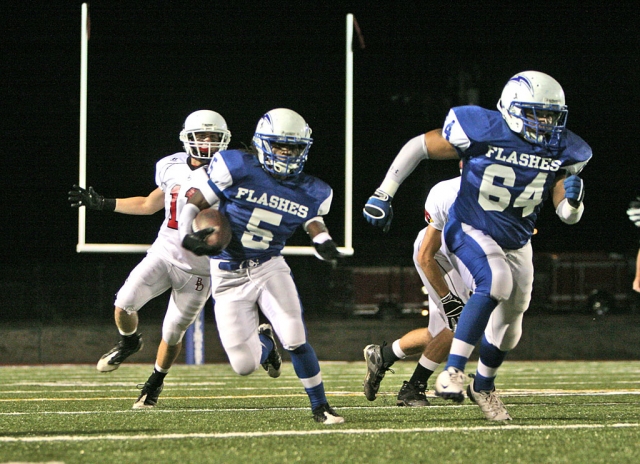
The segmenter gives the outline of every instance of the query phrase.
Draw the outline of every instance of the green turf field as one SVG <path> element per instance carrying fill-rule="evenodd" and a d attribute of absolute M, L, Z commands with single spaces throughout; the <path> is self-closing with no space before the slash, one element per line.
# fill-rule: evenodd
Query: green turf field
<path fill-rule="evenodd" d="M 313 422 L 306 396 L 288 361 L 284 363 L 282 377 L 271 380 L 262 369 L 247 377 L 236 376 L 228 365 L 173 366 L 156 410 L 130 410 L 137 394 L 136 384 L 145 382 L 153 366 L 128 364 L 109 374 L 98 373 L 92 365 L 0 366 L 0 462 L 129 463 L 289 463 L 294 462 L 327 463 L 640 463 L 640 361 L 616 362 L 506 362 L 497 382 L 501 396 L 514 420 L 505 425 L 487 422 L 477 406 L 468 401 L 458 406 L 430 396 L 431 408 L 403 408 L 395 406 L 395 393 L 413 370 L 415 362 L 399 362 L 394 365 L 395 374 L 387 373 L 377 400 L 371 403 L 364 398 L 361 385 L 365 372 L 365 361 L 349 363 L 320 362 L 330 402 L 347 421 L 342 425 L 327 426 Z"/>

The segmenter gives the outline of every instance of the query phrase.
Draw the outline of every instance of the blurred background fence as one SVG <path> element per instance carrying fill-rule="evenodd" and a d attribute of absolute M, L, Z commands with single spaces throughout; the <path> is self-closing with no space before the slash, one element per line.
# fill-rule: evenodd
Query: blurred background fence
<path fill-rule="evenodd" d="M 67 263 L 51 263 L 5 269 L 0 281 L 4 309 L 0 314 L 0 364 L 21 363 L 54 363 L 93 362 L 118 340 L 113 320 L 113 302 L 115 293 L 140 259 L 140 255 L 79 255 L 78 263 L 71 268 Z M 522 341 L 508 359 L 640 359 L 640 314 L 637 295 L 631 290 L 636 256 L 604 253 L 537 253 L 535 257 L 535 279 L 532 303 L 525 317 Z M 394 266 L 348 266 L 348 259 L 335 268 L 309 257 L 288 257 L 304 304 L 310 339 L 321 359 L 361 360 L 363 347 L 369 343 L 391 342 L 409 330 L 428 325 L 428 304 L 419 277 L 410 262 Z M 147 347 L 132 360 L 142 362 L 153 362 L 169 293 L 150 301 L 140 313 L 141 327 Z M 206 362 L 225 362 L 226 358 L 219 344 L 210 301 L 205 308 Z"/>

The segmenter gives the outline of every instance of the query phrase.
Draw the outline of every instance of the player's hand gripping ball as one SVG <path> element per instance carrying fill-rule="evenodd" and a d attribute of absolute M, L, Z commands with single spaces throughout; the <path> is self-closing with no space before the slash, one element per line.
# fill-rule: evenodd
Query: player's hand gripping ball
<path fill-rule="evenodd" d="M 205 255 L 214 256 L 218 254 L 229 245 L 232 235 L 230 223 L 224 214 L 220 213 L 217 209 L 209 208 L 200 212 L 193 221 L 192 227 L 195 233 L 187 235 L 183 241 L 183 246 L 200 256 Z"/>

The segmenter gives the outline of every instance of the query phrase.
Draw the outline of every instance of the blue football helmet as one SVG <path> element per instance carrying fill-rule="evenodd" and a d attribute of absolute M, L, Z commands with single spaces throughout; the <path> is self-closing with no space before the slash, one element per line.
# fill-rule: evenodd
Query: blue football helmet
<path fill-rule="evenodd" d="M 550 148 L 558 147 L 562 134 L 565 129 L 568 112 L 563 89 L 557 81 L 549 75 L 535 71 L 526 71 L 517 74 L 511 78 L 505 86 L 497 106 L 503 117 L 511 130 L 519 134 L 526 140 L 532 143 Z"/>
<path fill-rule="evenodd" d="M 258 153 L 258 159 L 265 170 L 275 176 L 284 178 L 299 175 L 302 171 L 308 155 L 309 149 L 313 142 L 311 135 L 311 130 L 303 118 L 293 110 L 282 108 L 277 108 L 266 113 L 258 122 L 252 141 Z"/>

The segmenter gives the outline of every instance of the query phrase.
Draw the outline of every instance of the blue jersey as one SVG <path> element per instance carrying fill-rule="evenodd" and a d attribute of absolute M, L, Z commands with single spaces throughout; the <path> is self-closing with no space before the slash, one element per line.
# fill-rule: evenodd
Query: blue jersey
<path fill-rule="evenodd" d="M 500 113 L 475 106 L 461 106 L 451 110 L 444 123 L 443 135 L 457 150 L 464 164 L 460 191 L 450 213 L 452 217 L 489 235 L 504 249 L 519 249 L 529 241 L 533 233 L 536 220 L 543 202 L 548 197 L 557 175 L 578 174 L 591 157 L 592 151 L 588 144 L 575 134 L 566 129 L 559 148 L 553 151 L 528 142 L 510 130 Z"/>
<path fill-rule="evenodd" d="M 230 245 L 216 258 L 230 260 L 256 259 L 279 255 L 286 242 L 296 229 L 310 220 L 328 214 L 332 198 L 332 190 L 326 183 L 315 177 L 303 173 L 291 179 L 278 180 L 264 170 L 255 155 L 239 150 L 226 150 L 215 154 L 208 168 L 209 179 L 208 184 L 220 200 L 219 210 L 230 220 L 233 236 Z"/>

